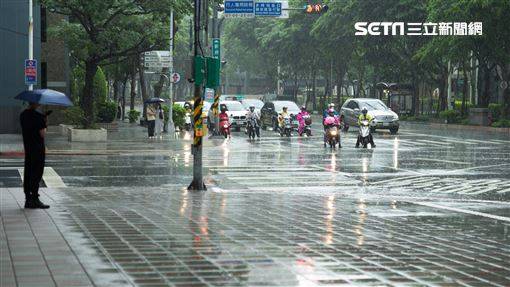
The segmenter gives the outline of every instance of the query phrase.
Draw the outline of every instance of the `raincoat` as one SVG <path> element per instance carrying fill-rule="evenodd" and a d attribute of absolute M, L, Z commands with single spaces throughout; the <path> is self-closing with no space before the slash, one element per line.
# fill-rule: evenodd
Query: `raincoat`
<path fill-rule="evenodd" d="M 296 119 L 298 120 L 299 124 L 298 129 L 298 133 L 301 135 L 303 133 L 305 126 L 305 121 L 304 117 L 307 115 L 309 116 L 310 114 L 306 111 L 302 111 L 297 114 Z"/>

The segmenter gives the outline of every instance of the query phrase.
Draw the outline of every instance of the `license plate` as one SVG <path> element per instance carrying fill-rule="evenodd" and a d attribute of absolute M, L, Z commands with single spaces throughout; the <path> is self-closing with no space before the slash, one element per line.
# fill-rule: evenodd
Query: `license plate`
<path fill-rule="evenodd" d="M 385 127 L 387 127 L 391 124 L 387 123 L 383 123 L 384 128 Z"/>
<path fill-rule="evenodd" d="M 294 126 L 295 125 L 298 125 L 300 123 L 297 121 L 293 121 Z"/>

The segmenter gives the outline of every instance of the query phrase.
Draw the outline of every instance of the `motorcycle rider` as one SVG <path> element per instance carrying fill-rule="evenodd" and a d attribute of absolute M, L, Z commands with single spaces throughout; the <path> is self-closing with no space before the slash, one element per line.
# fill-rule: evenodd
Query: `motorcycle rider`
<path fill-rule="evenodd" d="M 186 128 L 189 130 L 191 130 L 193 126 L 193 122 L 194 122 L 192 118 L 192 108 L 190 103 L 189 102 L 185 102 L 184 106 L 185 112 L 185 117 Z"/>
<path fill-rule="evenodd" d="M 365 120 L 367 120 L 370 124 L 373 120 L 373 118 L 372 116 L 368 114 L 368 111 L 366 107 L 363 107 L 361 112 L 362 112 L 360 116 L 358 118 L 358 126 L 361 126 L 361 122 Z M 370 143 L 372 148 L 375 148 L 376 146 L 373 140 L 372 132 L 371 134 L 370 132 L 369 139 L 369 143 Z M 357 140 L 355 147 L 358 148 L 361 141 L 361 137 L 359 134 Z"/>
<path fill-rule="evenodd" d="M 229 138 L 231 138 L 230 126 L 229 117 L 227 113 L 228 110 L 226 105 L 221 105 L 220 108 L 219 120 L 220 126 L 220 132 L 223 128 L 223 126 L 225 123 L 226 122 L 228 126 L 226 130 L 226 132 Z"/>
<path fill-rule="evenodd" d="M 330 109 L 329 108 L 328 113 L 323 122 L 324 127 L 325 131 L 324 136 L 324 147 L 326 147 L 327 143 L 327 131 L 330 127 L 335 126 L 340 127 L 340 119 L 338 115 L 336 114 L 334 109 Z M 341 148 L 341 144 L 339 141 L 339 148 Z"/>
<path fill-rule="evenodd" d="M 282 112 L 279 114 L 278 119 L 278 125 L 281 131 L 282 130 L 283 130 L 285 123 L 284 119 L 287 117 L 291 116 L 290 115 L 287 110 L 288 110 L 288 108 L 284 106 L 282 109 Z"/>
<path fill-rule="evenodd" d="M 246 117 L 248 122 L 250 122 L 250 120 L 254 120 L 256 121 L 256 125 L 254 126 L 257 137 L 260 138 L 260 117 L 259 113 L 255 110 L 255 106 L 253 105 L 252 104 L 249 108 L 249 110 Z"/>
<path fill-rule="evenodd" d="M 338 111 L 337 113 L 335 109 L 335 105 L 334 103 L 330 103 L 327 108 L 323 112 L 323 122 L 325 118 L 328 117 L 329 113 L 330 110 L 333 109 L 335 115 L 337 116 L 339 115 Z"/>
<path fill-rule="evenodd" d="M 296 119 L 297 119 L 299 123 L 298 132 L 299 136 L 302 136 L 303 133 L 305 128 L 305 121 L 304 117 L 310 115 L 307 111 L 305 106 L 301 106 L 301 111 L 297 114 Z"/>

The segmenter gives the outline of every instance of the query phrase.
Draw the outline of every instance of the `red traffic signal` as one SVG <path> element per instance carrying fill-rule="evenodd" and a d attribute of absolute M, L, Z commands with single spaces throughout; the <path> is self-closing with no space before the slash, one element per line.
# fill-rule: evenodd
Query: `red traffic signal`
<path fill-rule="evenodd" d="M 304 7 L 304 9 L 305 13 L 310 14 L 317 14 L 326 12 L 328 10 L 328 6 L 323 4 L 309 4 Z"/>

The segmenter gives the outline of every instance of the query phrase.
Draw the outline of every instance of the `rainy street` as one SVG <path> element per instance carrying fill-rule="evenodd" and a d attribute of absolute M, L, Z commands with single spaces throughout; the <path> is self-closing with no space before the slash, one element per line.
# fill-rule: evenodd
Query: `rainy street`
<path fill-rule="evenodd" d="M 249 141 L 244 133 L 235 133 L 231 140 L 204 140 L 204 158 L 207 192 L 188 192 L 193 160 L 190 149 L 191 137 L 185 134 L 176 139 L 150 140 L 143 138 L 143 128 L 133 127 L 110 134 L 108 144 L 84 144 L 70 143 L 56 133 L 50 133 L 42 197 L 52 207 L 47 210 L 22 210 L 23 194 L 20 187 L 23 157 L 0 157 L 0 186 L 2 222 L 0 232 L 2 256 L 2 286 L 254 286 L 510 286 L 510 146 L 510 139 L 505 134 L 440 130 L 421 125 L 406 124 L 396 136 L 381 131 L 375 134 L 376 149 L 355 149 L 356 131 L 342 134 L 343 149 L 322 148 L 322 132 L 317 125 L 311 138 L 281 138 L 271 131 L 263 131 L 261 140 Z"/>

